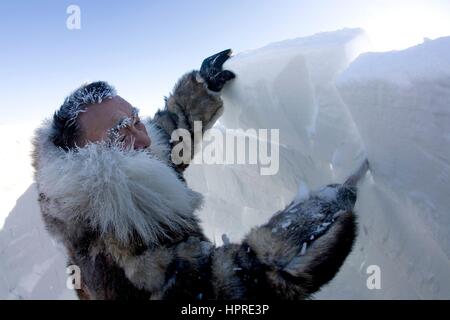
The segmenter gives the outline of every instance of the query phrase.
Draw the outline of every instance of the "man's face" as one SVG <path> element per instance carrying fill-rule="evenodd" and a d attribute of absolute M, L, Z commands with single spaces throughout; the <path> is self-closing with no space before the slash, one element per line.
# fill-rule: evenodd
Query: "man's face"
<path fill-rule="evenodd" d="M 81 129 L 81 137 L 77 142 L 78 146 L 83 147 L 87 142 L 109 141 L 116 140 L 122 142 L 125 147 L 132 147 L 135 149 L 144 149 L 150 147 L 151 141 L 143 123 L 141 123 L 136 109 L 131 106 L 132 105 L 118 95 L 116 97 L 102 101 L 100 104 L 94 104 L 87 107 L 85 112 L 80 113 L 77 120 Z"/>

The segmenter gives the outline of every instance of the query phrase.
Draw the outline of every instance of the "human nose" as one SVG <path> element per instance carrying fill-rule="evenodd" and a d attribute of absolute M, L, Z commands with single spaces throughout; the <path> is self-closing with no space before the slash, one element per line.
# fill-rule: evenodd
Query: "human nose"
<path fill-rule="evenodd" d="M 139 130 L 136 130 L 133 132 L 134 144 L 133 146 L 135 150 L 145 149 L 150 147 L 151 143 L 151 140 L 147 133 Z"/>

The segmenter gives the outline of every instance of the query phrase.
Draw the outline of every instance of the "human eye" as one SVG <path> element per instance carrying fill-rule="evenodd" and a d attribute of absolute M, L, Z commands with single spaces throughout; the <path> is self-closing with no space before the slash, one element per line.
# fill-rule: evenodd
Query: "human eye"
<path fill-rule="evenodd" d="M 134 124 L 136 128 L 141 129 L 144 127 L 144 124 L 138 116 L 135 120 Z"/>

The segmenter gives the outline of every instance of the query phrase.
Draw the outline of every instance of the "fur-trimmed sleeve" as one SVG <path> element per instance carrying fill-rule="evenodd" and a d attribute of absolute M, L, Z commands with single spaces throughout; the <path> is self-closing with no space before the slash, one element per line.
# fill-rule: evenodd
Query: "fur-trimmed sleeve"
<path fill-rule="evenodd" d="M 308 239 L 309 229 L 308 223 L 304 219 L 292 220 L 289 225 L 279 217 L 286 216 L 289 212 L 285 211 L 276 215 L 266 224 L 251 231 L 241 244 L 228 244 L 216 249 L 212 261 L 213 285 L 217 299 L 307 299 L 322 286 L 331 280 L 339 270 L 352 248 L 356 233 L 355 215 L 350 211 L 342 212 L 326 233 L 314 240 Z"/>
<path fill-rule="evenodd" d="M 199 142 L 198 139 L 194 141 L 194 122 L 201 122 L 201 133 L 213 126 L 216 121 L 223 113 L 223 103 L 219 93 L 209 90 L 204 80 L 200 75 L 198 71 L 192 71 L 182 76 L 175 86 L 173 92 L 166 100 L 165 106 L 164 110 L 159 110 L 152 120 L 170 136 L 175 129 L 186 129 L 190 134 L 191 140 L 190 157 L 181 164 L 177 164 L 177 169 L 182 171 L 188 166 L 188 162 L 194 155 L 194 144 Z M 180 141 L 172 141 L 173 146 L 177 145 Z"/>

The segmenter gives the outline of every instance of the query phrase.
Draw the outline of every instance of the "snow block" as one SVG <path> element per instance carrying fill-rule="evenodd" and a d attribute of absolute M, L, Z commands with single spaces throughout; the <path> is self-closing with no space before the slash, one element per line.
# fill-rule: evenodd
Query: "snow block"
<path fill-rule="evenodd" d="M 450 207 L 450 47 L 450 37 L 437 39 L 433 41 L 429 40 L 420 45 L 406 50 L 383 53 L 369 53 L 361 55 L 341 76 L 338 81 L 339 92 L 350 111 L 363 141 L 371 163 L 372 173 L 376 182 L 386 184 L 397 194 L 408 198 L 420 205 L 423 211 L 419 213 L 424 225 L 441 245 L 444 252 L 450 257 L 450 215 L 448 211 Z"/>
<path fill-rule="evenodd" d="M 431 41 L 427 40 L 422 44 L 405 50 L 382 53 L 364 53 L 353 62 L 338 79 L 337 84 L 341 96 L 348 108 L 362 140 L 370 162 L 375 187 L 363 196 L 368 198 L 360 203 L 360 210 L 377 216 L 367 219 L 367 225 L 372 231 L 384 234 L 380 238 L 372 240 L 385 248 L 376 258 L 381 264 L 391 265 L 388 297 L 450 298 L 450 213 L 450 69 L 450 36 Z M 407 287 L 411 288 L 410 293 L 405 292 Z"/>

